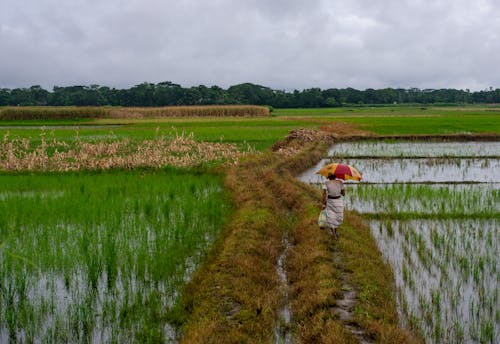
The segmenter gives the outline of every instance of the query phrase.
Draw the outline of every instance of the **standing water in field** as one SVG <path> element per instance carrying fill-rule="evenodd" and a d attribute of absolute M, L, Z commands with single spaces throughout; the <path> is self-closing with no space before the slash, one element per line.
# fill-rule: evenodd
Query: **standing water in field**
<path fill-rule="evenodd" d="M 499 292 L 500 270 L 498 266 L 500 254 L 499 233 L 500 220 L 427 220 L 414 220 L 369 220 L 373 235 L 377 241 L 380 249 L 393 268 L 398 294 L 398 306 L 401 313 L 405 314 L 402 323 L 420 331 L 428 343 L 456 342 L 473 343 L 487 343 L 497 336 L 499 323 L 500 297 Z"/>
<path fill-rule="evenodd" d="M 465 182 L 470 183 L 496 183 L 500 182 L 500 159 L 496 158 L 484 158 L 478 159 L 453 157 L 455 158 L 417 158 L 413 159 L 361 158 L 334 158 L 322 159 L 316 166 L 303 172 L 297 177 L 301 180 L 308 183 L 319 183 L 323 178 L 315 173 L 322 167 L 334 161 L 339 161 L 356 167 L 363 175 L 363 182 L 368 183 L 452 183 L 456 182 L 461 183 Z"/>
<path fill-rule="evenodd" d="M 337 144 L 331 147 L 328 158 L 322 160 L 317 165 L 298 176 L 300 180 L 310 183 L 319 183 L 325 179 L 314 173 L 327 163 L 340 162 L 355 166 L 363 175 L 363 183 L 346 184 L 346 208 L 359 213 L 365 217 L 382 254 L 392 266 L 396 282 L 398 309 L 401 316 L 401 324 L 419 332 L 427 343 L 493 343 L 500 335 L 500 272 L 498 268 L 500 253 L 500 142 L 457 142 L 425 143 L 392 141 L 388 142 L 362 142 Z"/>
<path fill-rule="evenodd" d="M 223 225 L 229 210 L 229 204 L 222 190 L 220 177 L 207 175 L 194 176 L 186 172 L 171 171 L 147 172 L 125 172 L 0 176 L 0 324 L 0 343 L 11 341 L 18 342 L 175 342 L 177 336 L 175 324 L 179 322 L 178 299 L 180 290 L 195 270 Z"/>
<path fill-rule="evenodd" d="M 493 141 L 491 142 L 411 142 L 393 141 L 389 142 L 369 141 L 362 142 L 340 143 L 331 147 L 328 152 L 328 157 L 361 157 L 365 156 L 378 157 L 399 157 L 403 158 L 422 157 L 495 157 L 500 158 L 500 142 Z"/>

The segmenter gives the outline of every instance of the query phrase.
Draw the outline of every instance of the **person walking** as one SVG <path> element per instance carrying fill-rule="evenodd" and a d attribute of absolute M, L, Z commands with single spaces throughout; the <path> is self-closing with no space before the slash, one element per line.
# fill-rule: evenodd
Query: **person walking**
<path fill-rule="evenodd" d="M 327 221 L 327 227 L 332 231 L 332 235 L 334 239 L 338 239 L 337 228 L 343 223 L 344 213 L 344 204 L 343 197 L 345 194 L 344 184 L 342 180 L 337 178 L 335 174 L 329 174 L 326 181 L 323 185 L 323 204 L 322 208 L 326 209 Z"/>

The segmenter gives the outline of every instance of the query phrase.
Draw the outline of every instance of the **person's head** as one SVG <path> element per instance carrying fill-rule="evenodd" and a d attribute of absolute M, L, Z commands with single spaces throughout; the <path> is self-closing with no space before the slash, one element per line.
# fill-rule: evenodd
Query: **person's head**
<path fill-rule="evenodd" d="M 335 180 L 336 179 L 336 175 L 334 174 L 329 174 L 327 178 L 330 180 Z"/>

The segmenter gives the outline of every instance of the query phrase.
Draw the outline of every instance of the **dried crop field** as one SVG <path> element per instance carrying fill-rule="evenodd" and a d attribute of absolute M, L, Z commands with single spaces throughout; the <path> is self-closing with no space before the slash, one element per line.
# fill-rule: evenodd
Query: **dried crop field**
<path fill-rule="evenodd" d="M 0 169 L 7 171 L 71 171 L 84 170 L 127 169 L 149 167 L 160 168 L 165 166 L 192 167 L 210 163 L 219 162 L 234 163 L 245 154 L 232 144 L 216 143 L 201 143 L 194 140 L 193 135 L 177 134 L 172 139 L 157 135 L 156 139 L 140 141 L 133 141 L 126 139 L 117 139 L 111 137 L 107 140 L 91 142 L 82 141 L 78 136 L 70 142 L 47 138 L 42 130 L 40 143 L 32 144 L 29 139 L 22 139 L 18 138 L 10 139 L 7 133 L 0 143 Z"/>
<path fill-rule="evenodd" d="M 118 118 L 122 119 L 131 118 L 143 118 L 152 117 L 156 118 L 165 117 L 242 117 L 269 116 L 270 112 L 268 107 L 247 105 L 216 105 L 212 106 L 178 106 L 156 107 L 129 107 L 125 108 L 119 107 L 8 107 L 0 108 L 0 120 L 57 120 L 64 119 L 68 120 L 81 119 L 110 118 Z"/>

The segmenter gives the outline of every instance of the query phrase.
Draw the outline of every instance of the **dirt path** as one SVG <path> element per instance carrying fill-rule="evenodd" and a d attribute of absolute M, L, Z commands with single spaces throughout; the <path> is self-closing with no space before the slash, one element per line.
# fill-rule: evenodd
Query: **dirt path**
<path fill-rule="evenodd" d="M 274 151 L 258 155 L 231 167 L 227 173 L 225 185 L 233 197 L 236 208 L 234 214 L 204 265 L 197 271 L 183 294 L 182 307 L 187 317 L 183 324 L 183 343 L 288 342 L 301 343 L 372 343 L 373 341 L 398 344 L 415 342 L 409 333 L 397 327 L 397 315 L 392 287 L 390 267 L 385 266 L 368 229 L 348 217 L 339 241 L 332 245 L 332 239 L 326 232 L 318 230 L 317 217 L 321 196 L 318 189 L 303 183 L 293 176 L 318 161 L 334 140 L 328 133 L 304 129 L 292 132 L 288 141 L 275 145 Z"/>
<path fill-rule="evenodd" d="M 369 337 L 368 333 L 366 331 L 353 321 L 355 308 L 358 302 L 358 292 L 351 282 L 349 276 L 350 275 L 343 266 L 338 248 L 333 254 L 333 261 L 337 270 L 342 272 L 340 273 L 341 283 L 342 297 L 336 300 L 335 305 L 330 309 L 333 314 L 340 319 L 345 329 L 349 332 L 362 344 L 367 344 L 374 343 L 373 339 Z"/>

